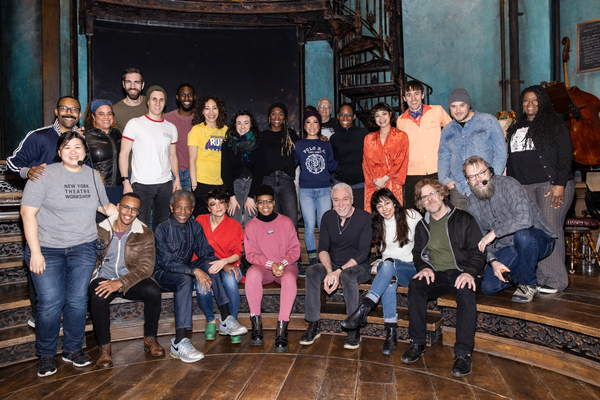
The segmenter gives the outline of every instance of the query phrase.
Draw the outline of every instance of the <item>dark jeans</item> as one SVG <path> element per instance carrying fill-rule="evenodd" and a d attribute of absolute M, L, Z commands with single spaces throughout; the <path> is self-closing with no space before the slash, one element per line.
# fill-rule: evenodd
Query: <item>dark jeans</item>
<path fill-rule="evenodd" d="M 95 291 L 99 284 L 107 279 L 101 278 L 97 278 L 91 282 L 88 289 L 88 293 L 90 297 L 91 315 L 94 328 L 99 345 L 105 345 L 111 343 L 110 326 L 110 303 L 117 297 L 124 298 L 130 300 L 142 300 L 144 303 L 144 337 L 157 337 L 158 325 L 161 310 L 161 289 L 153 279 L 147 278 L 142 280 L 128 290 L 126 294 L 121 293 L 117 291 L 112 293 L 106 298 L 96 295 Z"/>
<path fill-rule="evenodd" d="M 403 207 L 408 208 L 417 209 L 415 203 L 415 185 L 420 181 L 424 179 L 438 179 L 438 175 L 437 172 L 432 174 L 426 175 L 407 175 L 405 181 L 403 188 Z"/>
<path fill-rule="evenodd" d="M 476 292 L 466 286 L 461 289 L 456 289 L 453 284 L 462 272 L 456 269 L 445 271 L 434 271 L 435 279 L 428 286 L 426 278 L 410 280 L 408 298 L 409 320 L 409 338 L 417 345 L 426 345 L 426 319 L 427 301 L 432 300 L 444 295 L 456 293 L 457 312 L 456 331 L 455 355 L 465 356 L 470 354 L 473 348 L 477 314 L 476 303 Z M 481 282 L 480 278 L 474 278 L 478 289 Z"/>
<path fill-rule="evenodd" d="M 309 322 L 314 322 L 320 320 L 321 296 L 321 286 L 327 274 L 325 267 L 320 263 L 308 267 L 306 271 L 305 286 L 305 308 L 306 312 L 305 319 Z M 368 263 L 364 263 L 356 266 L 344 269 L 340 275 L 340 282 L 342 286 L 347 315 L 349 316 L 358 308 L 359 298 L 359 294 L 358 285 L 367 282 L 370 278 L 370 267 Z M 333 265 L 334 271 L 341 267 Z"/>
<path fill-rule="evenodd" d="M 554 249 L 556 240 L 537 228 L 530 228 L 517 231 L 514 235 L 514 245 L 495 252 L 495 255 L 499 262 L 503 264 L 511 271 L 516 283 L 524 285 L 537 285 L 536 272 L 536 268 L 538 261 L 550 255 Z M 484 274 L 484 279 L 481 286 L 481 292 L 487 295 L 492 295 L 508 287 L 512 286 L 512 284 L 500 281 L 495 275 L 493 269 L 488 266 Z"/>
<path fill-rule="evenodd" d="M 148 225 L 150 221 L 150 216 L 152 211 L 152 228 L 154 232 L 157 226 L 168 218 L 170 211 L 170 198 L 172 194 L 173 183 L 170 179 L 170 181 L 160 184 L 145 185 L 137 182 L 132 184 L 133 191 L 139 195 L 141 199 L 141 210 L 138 216 L 139 220 Z"/>
<path fill-rule="evenodd" d="M 277 171 L 263 178 L 262 184 L 271 186 L 275 193 L 275 206 L 274 211 L 290 218 L 297 230 L 298 212 L 298 199 L 293 177 L 291 177 L 282 171 Z"/>
<path fill-rule="evenodd" d="M 181 273 L 173 273 L 162 270 L 156 270 L 153 276 L 163 291 L 173 291 L 175 311 L 174 309 L 176 329 L 192 329 L 192 291 L 196 281 L 195 276 Z M 218 306 L 229 303 L 229 299 L 220 278 L 219 274 L 209 274 L 212 281 L 212 290 Z M 208 261 L 194 260 L 190 266 L 191 270 L 198 268 L 207 273 L 210 266 Z"/>
<path fill-rule="evenodd" d="M 193 213 L 194 218 L 201 215 L 210 213 L 209 212 L 206 206 L 205 200 L 205 196 L 212 190 L 219 185 L 214 185 L 199 183 L 197 183 L 197 187 L 193 192 L 196 201 Z"/>
<path fill-rule="evenodd" d="M 37 297 L 36 330 L 36 355 L 41 356 L 52 357 L 56 355 L 62 314 L 64 338 L 63 354 L 71 353 L 82 349 L 82 340 L 85 333 L 85 328 L 87 308 L 87 290 L 96 260 L 96 252 L 93 241 L 67 248 L 55 248 L 41 247 L 41 252 L 45 259 L 46 268 L 42 275 L 31 274 Z M 26 245 L 24 257 L 28 266 L 31 258 L 30 248 Z"/>

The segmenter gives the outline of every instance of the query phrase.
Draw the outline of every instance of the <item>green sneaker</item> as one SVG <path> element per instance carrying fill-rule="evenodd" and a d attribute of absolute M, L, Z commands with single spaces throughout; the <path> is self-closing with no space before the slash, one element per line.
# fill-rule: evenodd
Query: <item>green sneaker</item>
<path fill-rule="evenodd" d="M 237 335 L 239 336 L 230 336 L 231 340 L 231 343 L 240 343 L 241 341 L 241 336 Z"/>
<path fill-rule="evenodd" d="M 208 340 L 214 340 L 216 335 L 216 325 L 214 321 L 207 323 L 205 330 L 205 339 Z"/>

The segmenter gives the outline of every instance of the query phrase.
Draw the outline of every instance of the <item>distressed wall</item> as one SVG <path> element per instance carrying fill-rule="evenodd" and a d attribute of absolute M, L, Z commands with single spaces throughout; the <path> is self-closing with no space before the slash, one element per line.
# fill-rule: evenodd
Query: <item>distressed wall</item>
<path fill-rule="evenodd" d="M 312 41 L 305 44 L 305 84 L 306 106 L 311 105 L 316 107 L 319 99 L 323 97 L 329 97 L 333 102 L 334 96 L 333 49 L 327 41 Z"/>

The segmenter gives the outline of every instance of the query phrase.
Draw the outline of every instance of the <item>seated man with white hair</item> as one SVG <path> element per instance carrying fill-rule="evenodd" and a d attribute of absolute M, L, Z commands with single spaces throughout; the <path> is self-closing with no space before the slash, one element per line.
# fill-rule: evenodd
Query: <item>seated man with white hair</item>
<path fill-rule="evenodd" d="M 353 208 L 353 199 L 352 188 L 344 183 L 338 183 L 332 189 L 332 196 L 333 209 L 326 212 L 323 216 L 321 223 L 318 251 L 319 263 L 309 267 L 306 272 L 305 318 L 309 325 L 299 344 L 310 346 L 320 335 L 321 282 L 325 290 L 329 294 L 335 291 L 340 282 L 343 286 L 343 291 L 347 315 L 350 316 L 358 308 L 359 298 L 358 285 L 367 282 L 370 278 L 369 256 L 372 238 L 371 216 L 368 212 Z M 360 344 L 360 333 L 359 328 L 349 331 L 344 347 L 348 349 L 357 349 Z"/>

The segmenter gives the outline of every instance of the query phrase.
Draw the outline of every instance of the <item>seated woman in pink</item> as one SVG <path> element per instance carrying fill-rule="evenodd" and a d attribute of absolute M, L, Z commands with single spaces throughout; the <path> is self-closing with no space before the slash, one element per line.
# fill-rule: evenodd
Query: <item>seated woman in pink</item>
<path fill-rule="evenodd" d="M 286 353 L 289 349 L 287 334 L 287 327 L 297 291 L 298 268 L 296 262 L 300 256 L 300 245 L 293 222 L 288 217 L 273 212 L 275 205 L 273 187 L 266 185 L 262 185 L 257 189 L 256 194 L 258 213 L 257 217 L 247 222 L 244 235 L 244 244 L 247 261 L 252 264 L 246 275 L 245 291 L 251 314 L 252 329 L 250 345 L 263 345 L 264 341 L 262 332 L 261 307 L 263 292 L 263 286 L 274 281 L 281 285 L 280 300 L 280 308 L 276 332 L 275 353 Z"/>

